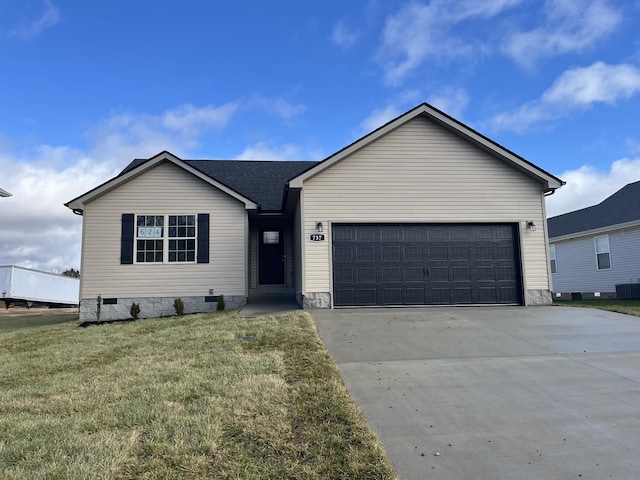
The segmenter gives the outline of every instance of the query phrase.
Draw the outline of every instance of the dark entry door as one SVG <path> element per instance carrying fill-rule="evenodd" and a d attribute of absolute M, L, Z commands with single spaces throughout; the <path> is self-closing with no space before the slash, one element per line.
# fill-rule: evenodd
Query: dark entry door
<path fill-rule="evenodd" d="M 266 228 L 260 230 L 259 235 L 259 284 L 284 284 L 284 267 L 285 265 L 283 232 L 281 228 L 270 229 Z"/>
<path fill-rule="evenodd" d="M 333 266 L 334 304 L 338 306 L 448 304 L 521 304 L 521 279 L 517 230 L 515 224 L 366 224 L 346 225 L 334 224 L 332 228 L 333 242 Z"/>

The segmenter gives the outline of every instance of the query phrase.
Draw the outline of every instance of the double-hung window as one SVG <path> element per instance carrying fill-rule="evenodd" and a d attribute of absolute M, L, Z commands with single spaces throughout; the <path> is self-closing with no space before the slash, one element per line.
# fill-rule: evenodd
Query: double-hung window
<path fill-rule="evenodd" d="M 168 262 L 195 262 L 196 256 L 196 215 L 168 215 Z"/>
<path fill-rule="evenodd" d="M 191 263 L 196 261 L 197 230 L 196 225 L 196 215 L 136 215 L 135 248 L 135 255 L 136 263 Z"/>
<path fill-rule="evenodd" d="M 550 265 L 552 275 L 557 273 L 556 247 L 554 244 L 550 245 L 549 244 Z"/>
<path fill-rule="evenodd" d="M 609 235 L 594 237 L 596 258 L 597 269 L 602 270 L 611 269 L 611 259 L 610 254 Z"/>

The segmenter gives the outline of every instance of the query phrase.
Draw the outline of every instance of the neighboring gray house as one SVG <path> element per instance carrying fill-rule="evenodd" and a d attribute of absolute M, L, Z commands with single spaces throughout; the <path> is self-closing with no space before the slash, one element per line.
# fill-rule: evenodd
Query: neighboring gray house
<path fill-rule="evenodd" d="M 423 103 L 320 162 L 183 160 L 166 151 L 149 159 L 133 161 L 118 176 L 65 204 L 83 218 L 80 315 L 83 320 L 95 319 L 97 296 L 102 297 L 101 319 L 128 317 L 131 302 L 141 303 L 141 316 L 173 315 L 173 300 L 180 296 L 189 312 L 215 310 L 216 297 L 223 294 L 228 307 L 239 307 L 262 295 L 288 295 L 309 309 L 354 306 L 480 304 L 549 304 L 551 299 L 544 196 L 561 187 L 564 182 L 433 107 Z"/>
<path fill-rule="evenodd" d="M 12 194 L 6 191 L 1 188 L 0 189 L 0 197 L 7 197 L 12 196 Z"/>
<path fill-rule="evenodd" d="M 550 263 L 554 295 L 558 298 L 588 298 L 599 297 L 610 298 L 615 297 L 616 284 L 640 283 L 640 181 L 627 185 L 597 205 L 553 217 L 548 219 L 550 254 Z"/>

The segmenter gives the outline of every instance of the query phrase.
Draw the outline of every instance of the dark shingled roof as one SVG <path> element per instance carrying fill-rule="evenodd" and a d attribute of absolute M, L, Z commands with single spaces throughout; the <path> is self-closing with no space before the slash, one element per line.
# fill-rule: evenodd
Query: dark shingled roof
<path fill-rule="evenodd" d="M 184 160 L 185 163 L 260 205 L 262 211 L 282 211 L 286 182 L 319 163 L 314 161 L 256 161 L 234 160 Z M 148 159 L 136 159 L 127 166 L 120 174 L 121 175 L 143 164 Z"/>
<path fill-rule="evenodd" d="M 566 235 L 640 220 L 640 180 L 627 185 L 600 203 L 596 205 L 557 216 L 548 219 L 549 238 L 553 238 Z"/>

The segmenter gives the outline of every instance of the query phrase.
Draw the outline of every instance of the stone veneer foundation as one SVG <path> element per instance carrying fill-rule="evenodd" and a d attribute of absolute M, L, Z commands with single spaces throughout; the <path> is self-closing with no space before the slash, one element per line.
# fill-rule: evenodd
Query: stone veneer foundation
<path fill-rule="evenodd" d="M 113 298 L 103 297 L 103 303 L 101 307 L 100 321 L 121 320 L 131 318 L 130 309 L 132 303 L 138 303 L 140 307 L 139 318 L 151 318 L 171 316 L 175 315 L 174 301 L 176 297 L 159 297 Z M 217 308 L 217 297 L 193 296 L 189 297 L 180 297 L 184 303 L 184 313 L 194 313 L 215 312 Z M 97 299 L 81 299 L 79 313 L 80 320 L 90 322 L 97 321 Z M 230 296 L 224 295 L 225 310 L 231 310 L 240 308 L 246 304 L 246 296 Z"/>
<path fill-rule="evenodd" d="M 548 290 L 527 290 L 526 295 L 526 306 L 547 305 L 552 305 L 552 293 Z"/>

